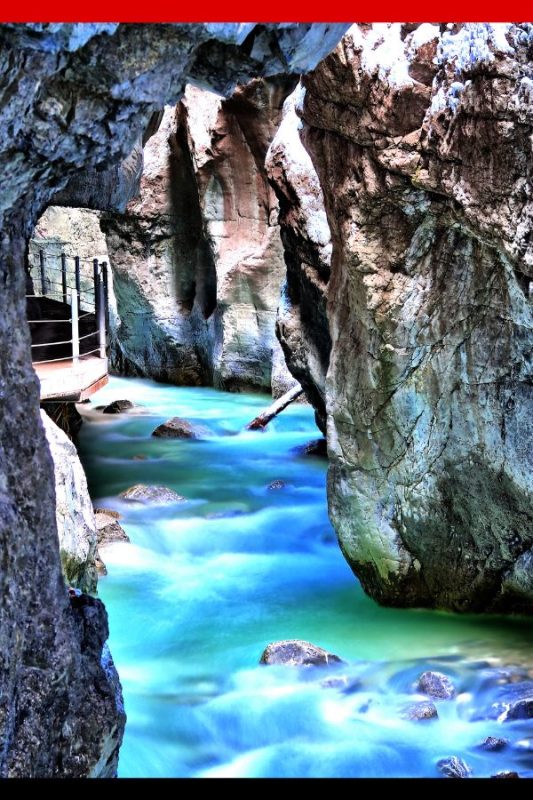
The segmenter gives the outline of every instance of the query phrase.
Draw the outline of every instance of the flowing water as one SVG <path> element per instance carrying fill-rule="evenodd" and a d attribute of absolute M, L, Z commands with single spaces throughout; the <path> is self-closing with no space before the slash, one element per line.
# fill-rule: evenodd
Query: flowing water
<path fill-rule="evenodd" d="M 452 755 L 464 757 L 476 775 L 489 775 L 506 768 L 533 775 L 533 720 L 502 722 L 498 693 L 524 689 L 532 659 L 531 626 L 527 621 L 381 608 L 365 596 L 341 555 L 327 517 L 324 460 L 302 454 L 298 448 L 318 436 L 310 407 L 291 406 L 262 433 L 242 429 L 269 401 L 265 396 L 228 394 L 208 389 L 170 387 L 139 379 L 114 379 L 83 410 L 86 421 L 82 428 L 80 449 L 95 504 L 119 510 L 131 543 L 113 543 L 101 551 L 109 572 L 98 585 L 110 617 L 110 646 L 121 677 L 128 720 L 119 769 L 120 776 L 437 776 L 436 761 Z M 260 655 L 269 642 L 289 638 L 306 639 L 336 653 L 348 663 L 323 669 L 258 666 Z M 414 700 L 413 685 L 420 673 L 429 668 L 442 670 L 457 683 L 459 698 L 438 703 L 438 719 L 418 723 L 402 719 L 403 708 Z M 165 506 L 128 505 L 117 494 L 136 483 L 169 486 L 188 501 Z M 167 440 L 150 437 L 153 428 L 173 415 L 207 426 L 212 433 L 204 440 Z M 94 406 L 125 397 L 143 406 L 143 413 L 103 416 Z M 486 753 L 474 747 L 488 735 L 510 738 L 512 745 L 497 753 Z M 275 480 L 284 481 L 282 488 L 268 488 Z"/>

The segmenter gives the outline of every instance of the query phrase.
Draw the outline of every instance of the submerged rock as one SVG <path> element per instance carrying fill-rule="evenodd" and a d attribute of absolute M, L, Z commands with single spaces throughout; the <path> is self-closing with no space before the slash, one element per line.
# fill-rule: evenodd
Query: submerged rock
<path fill-rule="evenodd" d="M 417 685 L 418 691 L 431 697 L 439 699 L 452 699 L 456 694 L 456 690 L 450 678 L 443 673 L 431 671 L 426 671 L 420 677 Z"/>
<path fill-rule="evenodd" d="M 303 451 L 305 455 L 323 458 L 327 458 L 327 438 L 320 438 L 310 442 L 304 446 Z"/>
<path fill-rule="evenodd" d="M 129 538 L 115 517 L 105 513 L 100 512 L 95 514 L 98 541 L 98 545 L 101 546 L 118 541 L 130 542 Z"/>
<path fill-rule="evenodd" d="M 489 752 L 498 752 L 506 748 L 509 744 L 509 740 L 505 738 L 489 736 L 477 746 L 477 749 L 483 750 Z"/>
<path fill-rule="evenodd" d="M 184 502 L 186 498 L 178 494 L 173 490 L 163 486 L 156 486 L 137 484 L 122 492 L 119 496 L 128 501 L 145 504 L 169 504 L 179 502 Z"/>
<path fill-rule="evenodd" d="M 471 774 L 472 770 L 463 759 L 452 755 L 451 757 L 445 758 L 438 761 L 437 766 L 438 770 L 444 777 L 451 778 L 468 778 Z"/>
<path fill-rule="evenodd" d="M 327 689 L 340 689 L 344 690 L 348 688 L 349 681 L 348 677 L 343 675 L 344 676 L 337 676 L 325 679 L 320 682 L 320 687 Z"/>
<path fill-rule="evenodd" d="M 114 401 L 108 405 L 103 408 L 103 414 L 118 414 L 131 409 L 134 407 L 134 404 L 130 401 L 126 399 L 120 399 Z"/>
<path fill-rule="evenodd" d="M 404 709 L 401 715 L 403 719 L 414 721 L 423 721 L 438 718 L 438 712 L 436 706 L 430 701 L 420 701 L 422 702 L 415 703 L 408 706 Z"/>
<path fill-rule="evenodd" d="M 344 663 L 338 656 L 308 642 L 301 640 L 282 640 L 268 645 L 264 651 L 260 659 L 260 663 L 270 665 L 305 666 L 328 666 L 332 664 Z"/>
<path fill-rule="evenodd" d="M 493 779 L 517 779 L 521 777 L 517 772 L 513 771 L 502 771 L 490 776 L 492 780 Z"/>
<path fill-rule="evenodd" d="M 269 484 L 267 488 L 270 490 L 278 490 L 282 489 L 287 485 L 285 481 L 277 479 L 273 481 Z"/>
<path fill-rule="evenodd" d="M 473 721 L 484 719 L 497 719 L 505 722 L 517 719 L 526 719 L 533 716 L 533 681 L 529 680 L 495 686 L 484 698 L 484 705 L 476 709 L 472 717 Z"/>
<path fill-rule="evenodd" d="M 186 420 L 179 417 L 174 417 L 159 425 L 152 433 L 152 436 L 162 438 L 193 439 L 198 439 L 210 435 L 210 431 L 201 425 L 193 424 Z"/>

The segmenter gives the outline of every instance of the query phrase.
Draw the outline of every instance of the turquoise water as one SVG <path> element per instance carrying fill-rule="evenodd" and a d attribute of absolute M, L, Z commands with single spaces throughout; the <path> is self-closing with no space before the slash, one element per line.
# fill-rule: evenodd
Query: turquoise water
<path fill-rule="evenodd" d="M 94 503 L 119 510 L 131 543 L 110 544 L 100 553 L 109 570 L 98 586 L 110 616 L 110 646 L 121 677 L 128 719 L 119 770 L 120 776 L 433 776 L 438 758 L 461 754 L 480 776 L 501 769 L 530 770 L 525 747 L 501 754 L 481 754 L 472 747 L 488 735 L 506 735 L 517 741 L 533 734 L 533 722 L 472 721 L 497 663 L 532 664 L 531 628 L 529 622 L 380 608 L 363 593 L 341 555 L 327 517 L 324 460 L 299 454 L 297 448 L 318 436 L 311 409 L 297 404 L 288 409 L 262 433 L 242 429 L 270 400 L 265 396 L 227 394 L 208 389 L 167 387 L 145 380 L 113 378 L 83 409 L 85 418 L 79 447 Z M 439 719 L 428 723 L 406 722 L 400 710 L 412 697 L 412 683 L 426 667 L 437 667 L 452 676 L 461 691 L 458 701 L 439 704 Z M 266 644 L 284 638 L 307 639 L 336 653 L 349 663 L 328 671 L 257 666 Z M 187 502 L 166 506 L 132 506 L 117 498 L 121 491 L 137 483 L 165 485 L 187 498 Z M 150 437 L 153 428 L 173 415 L 207 426 L 212 434 L 202 441 L 163 440 Z M 96 405 L 127 397 L 142 406 L 141 412 L 109 417 L 93 410 Z M 344 678 L 341 686 L 326 689 L 321 682 L 334 674 Z M 267 488 L 274 479 L 286 482 L 281 490 Z"/>

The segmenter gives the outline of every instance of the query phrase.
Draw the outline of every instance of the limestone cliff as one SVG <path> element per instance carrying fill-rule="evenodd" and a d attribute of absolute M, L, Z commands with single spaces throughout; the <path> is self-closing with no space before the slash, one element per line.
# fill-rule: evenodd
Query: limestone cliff
<path fill-rule="evenodd" d="M 41 410 L 41 417 L 54 465 L 56 522 L 57 526 L 62 570 L 68 585 L 89 593 L 95 593 L 97 586 L 97 575 L 95 561 L 97 549 L 97 538 L 95 518 L 85 475 L 74 445 L 68 437 L 50 418 L 45 412 Z"/>
<path fill-rule="evenodd" d="M 0 742 L 0 776 L 99 776 L 113 773 L 124 722 L 116 681 L 104 643 L 107 636 L 106 614 L 101 602 L 85 595 L 77 601 L 68 597 L 61 574 L 55 510 L 53 466 L 40 420 L 38 384 L 31 367 L 30 344 L 25 318 L 25 256 L 30 235 L 42 211 L 76 174 L 92 170 L 96 181 L 131 153 L 155 110 L 178 102 L 187 81 L 205 81 L 221 92 L 231 92 L 236 82 L 246 82 L 256 76 L 312 69 L 336 43 L 346 26 L 205 24 L 192 25 L 44 24 L 1 25 L 0 31 L 0 173 L 3 190 L 0 196 L 0 470 Z M 104 203 L 110 198 L 95 191 L 90 199 Z M 67 194 L 70 205 L 76 205 L 74 188 Z"/>
<path fill-rule="evenodd" d="M 316 409 L 322 417 L 326 400 L 329 453 L 329 505 L 343 551 L 368 592 L 385 604 L 438 606 L 461 610 L 532 610 L 533 506 L 531 488 L 533 445 L 532 291 L 533 269 L 532 215 L 533 26 L 476 24 L 456 25 L 353 25 L 336 50 L 305 78 L 298 111 L 303 121 L 300 135 L 318 174 L 332 237 L 331 276 L 321 264 L 303 206 L 316 202 L 316 190 L 295 179 L 289 145 L 278 143 L 271 156 L 271 171 L 285 202 L 282 213 L 289 278 L 287 307 L 280 319 L 280 331 L 289 362 L 304 385 L 314 384 Z M 316 367 L 318 337 L 332 348 L 323 347 L 320 369 Z"/>
<path fill-rule="evenodd" d="M 229 98 L 189 85 L 179 106 L 166 108 L 158 130 L 146 144 L 139 196 L 129 203 L 125 214 L 108 214 L 103 217 L 118 304 L 119 325 L 113 347 L 113 361 L 121 371 L 137 373 L 180 384 L 211 384 L 229 390 L 246 388 L 271 389 L 272 365 L 275 361 L 275 391 L 283 391 L 291 380 L 283 364 L 275 334 L 275 317 L 285 268 L 279 231 L 277 202 L 264 172 L 265 154 L 280 120 L 281 106 L 296 79 L 280 77 L 264 80 L 257 79 L 236 88 Z"/>

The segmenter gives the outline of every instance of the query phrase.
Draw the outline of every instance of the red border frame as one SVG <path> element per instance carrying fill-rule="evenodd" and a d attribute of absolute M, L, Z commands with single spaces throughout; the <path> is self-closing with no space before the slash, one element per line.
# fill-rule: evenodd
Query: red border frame
<path fill-rule="evenodd" d="M 511 19 L 521 21 L 531 19 L 533 15 L 531 0 L 511 0 L 507 3 L 497 3 L 493 0 L 473 0 L 467 4 L 454 0 L 439 4 L 425 0 L 411 0 L 401 3 L 396 0 L 382 0 L 378 2 L 339 0 L 333 4 L 318 0 L 294 0 L 289 4 L 284 0 L 263 0 L 263 4 L 254 4 L 247 0 L 232 0 L 228 3 L 212 0 L 181 2 L 177 0 L 159 0 L 155 3 L 144 0 L 88 0 L 84 3 L 74 3 L 70 0 L 27 0 L 23 3 L 0 7 L 0 22 L 199 22 L 203 21 L 216 22 L 277 22 L 281 21 L 320 22 L 355 22 L 420 21 L 430 22 L 451 21 L 482 21 L 505 22 Z"/>

